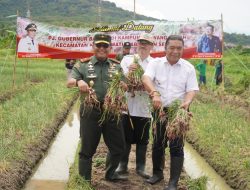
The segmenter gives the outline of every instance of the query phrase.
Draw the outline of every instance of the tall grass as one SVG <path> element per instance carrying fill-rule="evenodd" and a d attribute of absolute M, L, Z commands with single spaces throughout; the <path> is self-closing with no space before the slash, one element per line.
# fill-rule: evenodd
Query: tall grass
<path fill-rule="evenodd" d="M 229 105 L 225 105 L 217 104 L 210 102 L 203 103 L 196 101 L 192 106 L 192 111 L 194 115 L 193 121 L 192 123 L 194 127 L 189 136 L 190 139 L 195 138 L 199 148 L 205 152 L 209 158 L 210 162 L 222 168 L 228 169 L 228 171 L 237 171 L 241 173 L 243 178 L 248 180 L 250 182 L 250 137 L 250 129 L 249 120 L 242 114 L 234 108 Z"/>
<path fill-rule="evenodd" d="M 22 159 L 25 146 L 32 144 L 41 134 L 42 130 L 47 126 L 55 119 L 57 114 L 63 109 L 66 109 L 67 102 L 71 101 L 74 93 L 65 88 L 66 78 L 66 74 L 63 62 L 62 60 L 33 60 L 29 61 L 29 65 L 28 76 L 26 76 L 26 60 L 18 59 L 16 71 L 16 89 L 25 86 L 25 90 L 19 93 L 16 93 L 11 99 L 7 100 L 0 104 L 0 170 L 9 166 L 9 163 L 16 159 Z M 12 88 L 12 73 L 14 57 L 10 57 L 4 65 L 3 63 L 4 59 L 2 56 L 0 59 L 1 70 L 0 77 L 0 96 L 2 93 L 9 92 Z M 30 82 L 35 82 L 40 82 L 35 85 L 30 85 Z"/>
<path fill-rule="evenodd" d="M 59 111 L 63 108 L 66 103 L 72 99 L 72 96 L 71 96 L 63 90 L 65 88 L 64 84 L 60 83 L 48 82 L 50 83 L 44 83 L 37 85 L 23 93 L 17 95 L 10 100 L 0 105 L 0 121 L 1 125 L 0 132 L 0 160 L 4 160 L 15 159 L 21 156 L 20 154 L 22 149 L 28 144 L 32 143 L 38 137 L 42 130 L 44 128 L 50 123 Z"/>
<path fill-rule="evenodd" d="M 54 80 L 56 81 L 61 80 L 61 81 L 66 79 L 66 75 L 65 71 L 64 62 L 63 60 L 35 59 L 17 59 L 16 65 L 15 82 L 15 88 L 20 88 L 26 85 L 26 83 L 33 82 L 42 82 L 48 80 Z M 13 55 L 6 60 L 6 58 L 0 56 L 0 95 L 4 93 L 5 91 L 12 90 L 14 65 L 15 59 Z M 28 61 L 28 65 L 27 67 L 27 63 Z"/>

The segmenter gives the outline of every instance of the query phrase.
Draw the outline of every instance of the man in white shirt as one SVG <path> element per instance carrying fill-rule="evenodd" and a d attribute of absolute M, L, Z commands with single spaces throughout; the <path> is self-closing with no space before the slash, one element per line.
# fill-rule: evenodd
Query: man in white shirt
<path fill-rule="evenodd" d="M 27 31 L 27 35 L 21 39 L 20 40 L 18 46 L 18 52 L 33 53 L 39 53 L 39 50 L 37 41 L 35 39 L 36 34 L 37 30 L 37 26 L 33 23 L 29 23 L 25 29 Z"/>
<path fill-rule="evenodd" d="M 168 107 L 174 100 L 178 99 L 182 101 L 181 108 L 188 110 L 189 106 L 194 98 L 196 91 L 199 90 L 194 66 L 187 61 L 181 58 L 182 54 L 183 54 L 184 42 L 181 36 L 175 35 L 171 35 L 167 38 L 165 46 L 166 57 L 158 58 L 149 64 L 142 78 L 143 83 L 147 91 L 151 95 L 153 106 L 156 111 L 163 107 L 166 113 L 168 108 Z M 166 122 L 163 123 L 157 122 L 152 151 L 153 169 L 153 176 L 145 181 L 151 184 L 154 184 L 160 181 L 164 178 L 163 173 L 165 154 L 165 150 L 168 140 L 165 131 Z M 183 138 L 176 138 L 169 142 L 171 162 L 170 163 L 170 176 L 169 183 L 165 190 L 177 190 L 177 186 L 183 165 L 184 158 L 183 145 L 184 147 Z"/>
<path fill-rule="evenodd" d="M 137 174 L 145 178 L 149 178 L 149 175 L 145 173 L 145 167 L 146 157 L 147 145 L 149 141 L 149 132 L 151 117 L 149 106 L 150 101 L 147 92 L 143 90 L 135 90 L 135 93 L 129 92 L 127 93 L 128 107 L 128 113 L 123 115 L 123 125 L 125 134 L 126 144 L 126 149 L 124 154 L 121 160 L 117 171 L 122 174 L 127 173 L 127 168 L 131 146 L 131 144 L 136 144 L 136 170 Z M 137 54 L 133 55 L 127 55 L 122 59 L 121 66 L 125 75 L 127 75 L 132 72 L 137 68 L 139 64 L 142 68 L 145 71 L 149 63 L 153 59 L 150 55 L 150 51 L 152 50 L 154 41 L 153 37 L 149 34 L 143 33 L 138 40 Z M 134 58 L 138 59 L 138 64 L 134 63 Z"/>

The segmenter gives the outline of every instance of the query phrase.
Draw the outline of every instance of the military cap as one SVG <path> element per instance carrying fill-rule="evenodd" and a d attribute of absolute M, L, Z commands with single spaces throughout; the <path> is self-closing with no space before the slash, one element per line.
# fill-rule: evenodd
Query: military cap
<path fill-rule="evenodd" d="M 131 48 L 131 43 L 129 42 L 124 42 L 123 47 L 129 49 Z"/>
<path fill-rule="evenodd" d="M 95 34 L 94 38 L 94 42 L 95 44 L 102 43 L 110 44 L 111 42 L 111 36 L 106 34 Z"/>
<path fill-rule="evenodd" d="M 36 30 L 37 30 L 37 26 L 33 23 L 31 23 L 27 25 L 25 29 L 26 30 L 31 30 L 29 29 Z"/>

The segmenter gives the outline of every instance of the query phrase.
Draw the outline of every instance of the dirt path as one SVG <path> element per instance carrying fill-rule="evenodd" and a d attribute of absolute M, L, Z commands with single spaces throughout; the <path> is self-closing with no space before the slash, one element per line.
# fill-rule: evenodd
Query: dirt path
<path fill-rule="evenodd" d="M 92 184 L 96 190 L 163 190 L 163 189 L 169 178 L 169 160 L 166 156 L 165 168 L 164 171 L 164 175 L 165 179 L 161 181 L 161 182 L 154 185 L 151 185 L 144 182 L 144 178 L 141 177 L 136 174 L 135 169 L 135 146 L 132 146 L 132 150 L 131 150 L 128 168 L 129 168 L 128 181 L 124 182 L 114 182 L 116 183 L 109 182 L 104 179 L 105 173 L 105 158 L 107 153 L 107 149 L 104 143 L 102 142 L 101 142 L 98 147 L 97 151 L 94 157 L 93 165 L 92 180 Z M 146 169 L 147 173 L 151 175 L 152 173 L 151 149 L 151 148 L 150 144 L 147 152 Z M 183 185 L 179 185 L 179 190 L 186 190 L 186 189 Z"/>

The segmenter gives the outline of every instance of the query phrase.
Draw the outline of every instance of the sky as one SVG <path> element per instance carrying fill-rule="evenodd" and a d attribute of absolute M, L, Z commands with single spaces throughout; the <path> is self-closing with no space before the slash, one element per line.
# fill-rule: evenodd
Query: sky
<path fill-rule="evenodd" d="M 221 14 L 223 19 L 223 31 L 230 33 L 236 33 L 240 34 L 244 33 L 250 36 L 250 0 L 209 0 L 205 1 L 201 0 L 141 0 L 135 0 L 136 13 L 151 17 L 173 21 L 186 21 L 187 19 L 196 20 L 217 20 L 221 19 Z M 117 6 L 122 8 L 126 10 L 134 11 L 134 0 L 104 0 L 107 1 L 114 2 Z"/>

